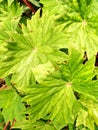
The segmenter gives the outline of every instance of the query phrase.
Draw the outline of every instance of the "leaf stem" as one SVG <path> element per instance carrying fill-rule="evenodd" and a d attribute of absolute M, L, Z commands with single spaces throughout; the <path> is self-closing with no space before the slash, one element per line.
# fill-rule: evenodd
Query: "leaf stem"
<path fill-rule="evenodd" d="M 30 9 L 35 15 L 36 10 L 35 12 L 35 10 L 32 6 L 30 2 L 27 0 L 22 0 Z"/>

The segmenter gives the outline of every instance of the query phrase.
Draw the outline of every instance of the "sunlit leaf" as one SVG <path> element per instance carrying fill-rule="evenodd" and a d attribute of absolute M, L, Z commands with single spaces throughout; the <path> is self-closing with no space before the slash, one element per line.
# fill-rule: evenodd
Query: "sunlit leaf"
<path fill-rule="evenodd" d="M 21 17 L 22 13 L 22 9 L 17 2 L 13 2 L 9 7 L 6 1 L 3 1 L 0 5 L 0 26 L 1 26 L 0 30 L 4 29 L 2 30 L 5 31 L 12 31 L 16 29 L 19 21 Z M 4 32 L 3 36 L 5 34 Z"/>
<path fill-rule="evenodd" d="M 88 115 L 90 114 L 86 113 L 88 112 L 84 110 L 81 110 L 78 116 L 76 126 L 78 126 L 82 124 L 86 127 L 90 129 L 90 130 L 94 130 L 94 122 L 92 117 Z"/>
<path fill-rule="evenodd" d="M 49 10 L 51 16 L 53 14 L 59 15 L 60 14 L 64 14 L 65 10 L 64 12 L 64 7 L 62 6 L 63 0 L 52 0 L 54 1 L 46 0 L 48 1 L 44 0 L 40 0 L 41 2 L 44 6 L 43 5 L 43 10 L 46 10 L 44 11 Z"/>
<path fill-rule="evenodd" d="M 92 102 L 96 101 L 97 96 L 98 92 L 98 81 L 92 81 L 93 74 L 93 70 L 94 68 L 92 62 L 94 60 L 90 59 L 85 65 L 82 63 L 83 59 L 82 54 L 76 49 L 71 48 L 69 54 L 69 60 L 62 65 L 61 65 L 59 69 L 51 74 L 47 77 L 45 78 L 43 82 L 41 82 L 41 85 L 37 85 L 33 86 L 32 91 L 28 89 L 28 93 L 26 97 L 24 99 L 26 102 L 32 106 L 26 111 L 31 114 L 30 116 L 33 121 L 35 120 L 39 120 L 40 118 L 49 119 L 50 119 L 52 123 L 57 127 L 55 128 L 62 128 L 70 123 L 73 124 L 75 120 L 79 113 L 81 113 L 81 110 L 85 111 L 87 113 L 87 117 L 86 115 L 82 118 L 83 117 L 80 117 L 84 115 L 84 113 L 77 118 L 81 118 L 81 119 L 86 118 L 84 119 L 89 121 L 83 125 L 93 129 L 95 120 L 94 120 L 91 125 L 90 123 L 92 120 L 92 119 L 91 115 L 88 115 L 88 111 L 84 109 L 86 108 L 85 104 L 81 103 L 87 99 L 89 99 L 85 102 L 89 104 L 90 99 Z M 77 127 L 78 126 L 83 122 L 81 121 L 81 123 L 78 123 Z M 92 116 L 96 118 L 94 115 Z"/>
<path fill-rule="evenodd" d="M 61 30 L 57 25 L 56 27 L 52 15 L 49 19 L 48 17 L 48 13 L 50 12 L 46 12 L 42 18 L 39 17 L 39 11 L 38 11 L 35 16 L 33 16 L 31 20 L 28 20 L 27 25 L 27 27 L 23 25 L 22 28 L 22 34 L 16 32 L 12 34 L 13 33 L 9 34 L 11 38 L 11 40 L 7 43 L 6 48 L 5 54 L 5 58 L 3 58 L 1 63 L 2 65 L 2 67 L 0 67 L 0 75 L 1 77 L 5 77 L 10 74 L 15 73 L 15 78 L 16 83 L 19 82 L 19 87 L 27 86 L 29 85 L 30 77 L 31 74 L 33 78 L 33 68 L 35 68 L 38 70 L 40 64 L 47 64 L 50 62 L 51 66 L 47 71 L 50 71 L 54 69 L 53 64 L 58 63 L 58 62 L 61 63 L 65 61 L 67 57 L 65 53 L 60 51 L 59 48 L 64 45 L 64 39 L 61 38 L 64 37 L 64 36 Z M 43 67 L 42 70 L 44 67 L 44 65 L 41 67 Z M 35 76 L 37 75 L 34 72 Z M 47 20 L 48 18 L 48 22 Z M 22 83 L 23 81 L 23 85 Z"/>
<path fill-rule="evenodd" d="M 8 35 L 9 33 L 9 31 L 15 31 L 15 28 L 16 30 L 18 25 L 20 18 L 21 20 L 21 16 L 23 11 L 22 12 L 22 7 L 19 6 L 18 2 L 14 2 L 10 5 L 8 7 L 8 4 L 6 0 L 3 0 L 0 4 L 0 48 L 1 48 L 3 45 L 3 49 L 6 44 L 6 41 L 8 41 L 12 38 Z M 0 55 L 2 52 L 2 50 L 0 49 Z M 0 56 L 1 58 L 1 55 Z"/>
<path fill-rule="evenodd" d="M 5 84 L 3 88 L 0 83 L 0 129 L 4 129 L 4 123 L 9 121 L 12 122 L 15 118 L 16 122 L 13 127 L 13 128 L 25 130 L 62 130 L 66 129 L 73 130 L 73 129 L 80 130 L 96 130 L 98 126 L 98 92 L 97 67 L 98 66 L 94 67 L 95 63 L 96 54 L 98 50 L 98 0 L 39 0 L 27 0 L 38 8 L 43 5 L 42 12 L 42 17 L 40 17 L 40 9 L 32 16 L 27 21 L 25 18 L 26 24 L 22 24 L 24 15 L 28 16 L 28 12 L 23 13 L 27 7 L 24 10 L 21 5 L 23 1 L 11 0 L 0 0 L 0 77 L 5 78 L 6 85 Z M 87 56 L 87 60 L 84 64 L 84 56 L 85 52 Z M 7 78 L 10 74 L 11 79 Z"/>
<path fill-rule="evenodd" d="M 69 45 L 69 49 L 74 43 L 74 46 L 81 50 L 82 51 L 87 51 L 88 55 L 88 57 L 92 57 L 90 56 L 95 55 L 98 50 L 98 1 L 94 0 L 88 0 L 90 1 L 84 0 L 69 0 L 63 1 L 65 0 L 59 0 L 49 1 L 41 0 L 41 1 L 44 5 L 44 9 L 47 10 L 48 10 L 53 13 L 57 16 L 57 23 L 59 24 L 63 24 L 64 28 L 64 31 L 67 36 L 66 40 Z"/>
<path fill-rule="evenodd" d="M 53 72 L 55 68 L 54 68 L 52 64 L 48 62 L 49 63 L 43 64 L 41 64 L 36 67 L 33 67 L 32 69 L 33 73 L 35 76 L 36 81 L 40 82 L 39 83 L 43 81 L 43 78 L 44 80 L 47 76 L 48 74 L 49 76 L 49 73 Z"/>
<path fill-rule="evenodd" d="M 72 1 L 72 3 L 71 3 L 68 1 L 65 2 L 65 14 L 58 20 L 62 19 L 61 20 L 63 24 L 65 20 L 65 25 L 64 30 L 65 28 L 65 33 L 69 34 L 68 40 L 69 46 L 69 48 L 71 44 L 73 44 L 79 49 L 82 51 L 87 51 L 88 57 L 92 57 L 90 56 L 95 55 L 98 50 L 98 33 L 97 33 L 98 28 L 97 19 L 98 21 L 97 15 L 98 17 L 98 2 L 90 0 L 89 2 L 85 0 L 84 1 L 80 0 L 81 1 L 73 0 Z"/>
<path fill-rule="evenodd" d="M 68 86 L 67 87 L 67 83 L 62 81 L 61 82 L 57 81 L 59 82 L 57 83 L 61 85 L 47 86 L 37 86 L 32 88 L 32 92 L 28 93 L 30 94 L 26 96 L 24 100 L 26 101 L 32 106 L 31 109 L 28 110 L 29 113 L 31 113 L 31 117 L 33 120 L 37 120 L 41 118 L 46 118 L 50 119 L 53 124 L 59 129 L 65 126 L 69 123 L 73 123 L 74 117 L 72 109 L 76 101 L 70 85 Z M 52 82 L 54 82 L 53 80 Z"/>

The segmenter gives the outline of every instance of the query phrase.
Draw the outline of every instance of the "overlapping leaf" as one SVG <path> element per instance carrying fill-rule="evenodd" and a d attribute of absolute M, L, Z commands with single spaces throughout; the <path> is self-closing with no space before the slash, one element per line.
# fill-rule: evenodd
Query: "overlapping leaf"
<path fill-rule="evenodd" d="M 59 22 L 57 23 L 62 23 L 64 26 L 65 33 L 69 36 L 67 38 L 67 42 L 69 45 L 69 49 L 72 44 L 73 44 L 79 49 L 82 51 L 83 50 L 88 52 L 88 56 L 91 57 L 93 55 L 95 55 L 98 50 L 98 16 L 98 1 L 94 0 L 88 0 L 90 1 L 84 0 L 65 0 L 67 1 L 62 0 L 58 0 L 52 1 L 54 2 L 48 1 L 43 0 L 41 1 L 45 4 L 44 9 L 45 7 L 47 11 L 48 10 L 56 14 L 57 16 L 57 13 L 59 17 L 57 21 Z M 56 8 L 58 10 L 55 10 Z M 53 12 L 54 9 L 55 11 Z"/>
<path fill-rule="evenodd" d="M 72 124 L 76 123 L 76 127 L 82 125 L 88 129 L 94 130 L 94 125 L 98 126 L 98 101 L 98 81 L 91 80 L 94 76 L 94 60 L 90 57 L 98 51 L 98 32 L 97 34 L 98 26 L 98 4 L 97 0 L 57 0 L 51 1 L 47 0 L 40 0 L 44 5 L 43 15 L 40 19 L 39 13 L 38 11 L 33 18 L 27 22 L 27 26 L 22 25 L 22 33 L 15 32 L 15 30 L 19 21 L 21 13 L 21 10 L 16 2 L 12 3 L 14 0 L 10 0 L 5 9 L 6 2 L 2 0 L 2 6 L 0 3 L 0 10 L 1 8 L 0 16 L 3 19 L 0 19 L 0 24 L 3 27 L 0 29 L 1 33 L 3 29 L 8 32 L 9 31 L 14 31 L 11 33 L 4 33 L 0 34 L 0 40 L 10 37 L 4 45 L 3 52 L 0 57 L 1 58 L 0 65 L 0 76 L 4 77 L 8 75 L 13 73 L 12 81 L 20 88 L 23 87 L 32 86 L 34 87 L 25 89 L 28 92 L 24 99 L 25 102 L 30 105 L 26 111 L 30 116 L 29 121 L 26 121 L 27 124 L 21 124 L 20 127 L 24 129 L 36 129 L 59 130 L 64 127 L 71 123 Z M 24 107 L 18 94 L 13 90 L 2 90 L 0 93 L 0 108 L 3 108 L 2 114 L 4 117 L 6 122 L 10 120 L 11 122 L 14 118 L 18 121 L 24 118 L 22 114 Z M 69 48 L 69 58 L 67 61 L 65 53 L 61 52 L 60 49 L 65 47 Z M 86 49 L 89 60 L 83 65 L 83 53 Z M 18 12 L 17 19 L 15 16 L 17 11 Z M 36 81 L 41 84 L 36 84 L 35 81 Z M 54 21 L 57 19 L 56 24 Z M 13 16 L 14 20 L 11 20 Z M 13 10 L 11 13 L 11 9 Z"/>
<path fill-rule="evenodd" d="M 79 91 L 79 93 L 84 93 L 85 96 L 86 94 L 86 93 L 90 95 L 92 95 L 96 98 L 98 98 L 97 95 L 98 91 L 97 90 L 98 82 L 96 81 L 92 81 L 93 76 L 94 78 L 94 72 L 93 74 L 94 68 L 94 59 L 91 58 L 84 66 L 83 62 L 83 58 L 81 57 L 83 57 L 80 52 L 75 49 L 72 49 L 70 55 L 69 59 L 67 64 L 63 65 L 60 70 L 61 72 L 62 79 L 68 82 L 71 82 L 73 86 L 74 91 Z"/>
<path fill-rule="evenodd" d="M 51 16 L 53 14 L 59 15 L 60 14 L 64 14 L 65 10 L 64 12 L 64 6 L 63 8 L 62 3 L 65 1 L 59 0 L 52 0 L 54 1 L 46 0 L 48 1 L 44 0 L 40 0 L 44 7 L 43 6 L 43 10 L 46 10 L 44 11 L 49 10 Z"/>
<path fill-rule="evenodd" d="M 14 3 L 11 3 L 8 5 L 8 1 L 4 0 L 2 1 L 0 1 L 0 58 L 1 58 L 3 57 L 4 59 L 4 54 L 5 53 L 3 53 L 5 49 L 4 47 L 6 44 L 6 40 L 7 42 L 10 38 L 7 33 L 7 32 L 11 31 L 15 31 L 15 30 L 17 27 L 22 14 L 22 9 L 19 5 L 18 2 L 15 1 Z M 10 2 L 12 1 L 10 0 Z"/>
<path fill-rule="evenodd" d="M 19 5 L 18 2 L 13 2 L 9 7 L 7 1 L 4 1 L 0 3 L 0 23 L 1 29 L 0 30 L 3 29 L 3 31 L 14 31 L 17 27 L 17 26 L 22 14 L 22 9 Z"/>
<path fill-rule="evenodd" d="M 7 41 L 11 38 L 9 37 L 7 32 L 11 31 L 15 31 L 15 30 L 17 27 L 23 11 L 22 12 L 22 7 L 19 6 L 18 2 L 14 1 L 12 4 L 11 2 L 9 6 L 8 3 L 6 0 L 3 0 L 0 4 L 0 47 L 5 46 L 5 41 Z M 1 55 L 2 52 L 0 52 Z M 2 51 L 2 49 L 0 50 L 1 51 Z"/>
<path fill-rule="evenodd" d="M 92 2 L 92 0 L 88 2 L 86 0 L 82 1 L 81 0 L 79 1 L 72 1 L 72 5 L 70 2 L 66 1 L 66 9 L 65 7 L 66 12 L 64 16 L 63 15 L 62 19 L 65 20 L 65 32 L 70 34 L 68 35 L 70 35 L 68 39 L 69 44 L 70 46 L 70 43 L 75 45 L 78 49 L 83 50 L 88 52 L 88 56 L 91 57 L 93 55 L 95 55 L 98 49 L 98 32 L 97 34 L 98 26 L 97 22 L 98 18 L 97 20 L 98 14 L 98 8 L 97 4 L 98 5 L 97 1 L 93 0 Z"/>
<path fill-rule="evenodd" d="M 57 129 L 59 129 L 65 126 L 69 123 L 73 123 L 74 120 L 76 115 L 73 115 L 73 109 L 76 102 L 74 94 L 73 94 L 71 86 L 67 86 L 66 82 L 61 81 L 63 80 L 57 80 L 59 81 L 52 80 L 52 84 L 53 82 L 54 84 L 52 87 L 51 85 L 45 86 L 39 86 L 33 87 L 32 92 L 30 93 L 25 97 L 25 101 L 26 101 L 31 105 L 31 109 L 28 110 L 28 113 L 31 114 L 31 118 L 33 121 L 42 118 L 50 119 L 53 124 L 54 124 Z M 58 82 L 58 85 L 55 84 Z"/>
<path fill-rule="evenodd" d="M 95 130 L 94 127 L 94 121 L 92 117 L 91 117 L 87 111 L 83 110 L 81 110 L 78 116 L 77 122 L 77 126 L 84 125 L 85 127 L 90 129 L 91 130 Z"/>
<path fill-rule="evenodd" d="M 55 26 L 55 25 L 53 16 L 49 17 L 47 12 L 43 15 L 43 19 L 39 17 L 39 13 L 38 11 L 34 17 L 33 16 L 31 21 L 30 19 L 27 24 L 27 27 L 23 25 L 22 28 L 23 33 L 21 34 L 17 33 L 17 32 L 10 35 L 11 39 L 13 39 L 8 42 L 6 47 L 5 56 L 2 60 L 0 68 L 0 76 L 4 77 L 12 73 L 15 73 L 15 77 L 16 81 L 20 81 L 24 82 L 23 84 L 19 84 L 19 87 L 24 86 L 28 86 L 27 82 L 29 81 L 30 77 L 30 75 L 33 75 L 33 68 L 36 68 L 37 70 L 37 65 L 42 64 L 47 64 L 49 61 L 52 65 L 53 63 L 62 62 L 66 60 L 66 54 L 60 51 L 59 52 L 59 48 L 65 44 L 64 41 L 64 36 L 60 28 L 61 27 Z M 43 65 L 42 67 L 44 67 L 45 71 L 49 71 L 49 69 Z M 50 67 L 50 71 L 51 73 L 51 69 Z M 47 20 L 48 18 L 48 22 Z"/>
<path fill-rule="evenodd" d="M 16 119 L 18 123 L 19 122 L 24 119 L 22 118 L 24 117 L 23 114 L 23 112 L 25 109 L 23 104 L 22 103 L 21 99 L 17 93 L 13 90 L 9 89 L 10 90 L 1 90 L 0 93 L 0 108 L 2 108 L 2 115 L 4 116 L 5 122 L 11 121 L 12 123 L 13 119 Z"/>
<path fill-rule="evenodd" d="M 23 99 L 26 101 L 31 105 L 31 108 L 28 109 L 28 113 L 32 114 L 31 115 L 31 119 L 33 120 L 37 120 L 41 118 L 48 119 L 50 119 L 53 123 L 58 129 L 62 128 L 70 123 L 72 123 L 73 124 L 75 119 L 76 119 L 77 114 L 79 113 L 81 109 L 84 110 L 85 110 L 86 106 L 82 103 L 81 103 L 80 99 L 85 100 L 85 97 L 89 99 L 87 100 L 94 102 L 98 96 L 97 97 L 98 91 L 98 81 L 94 82 L 93 80 L 92 82 L 93 72 L 94 67 L 93 69 L 92 59 L 88 61 L 85 65 L 82 64 L 82 60 L 83 61 L 81 53 L 79 52 L 75 49 L 71 49 L 69 56 L 69 60 L 64 65 L 59 68 L 61 68 L 60 71 L 58 70 L 52 74 L 48 77 L 41 83 L 43 85 L 38 85 L 33 86 L 32 91 L 30 89 L 30 91 L 26 97 Z M 96 122 L 95 119 L 94 121 L 91 125 L 91 127 L 89 126 L 87 126 L 88 128 L 93 128 L 94 122 Z M 88 113 L 87 109 L 86 112 L 87 113 Z M 86 103 L 90 104 L 87 102 L 86 102 Z"/>
<path fill-rule="evenodd" d="M 91 102 L 93 101 L 89 98 L 85 98 L 84 101 L 82 98 L 81 103 L 84 104 L 82 105 L 86 107 L 86 109 L 83 110 L 83 109 L 79 112 L 77 117 L 76 126 L 83 125 L 86 127 L 87 127 L 91 130 L 95 130 L 94 124 L 96 124 L 97 127 L 98 125 L 98 102 Z M 87 112 L 86 110 L 87 109 Z"/>
<path fill-rule="evenodd" d="M 41 64 L 36 67 L 33 67 L 32 70 L 36 80 L 40 83 L 44 80 L 42 79 L 44 79 L 48 76 L 46 75 L 49 75 L 49 73 L 53 72 L 55 69 L 53 65 L 49 62 L 45 63 L 47 64 Z"/>

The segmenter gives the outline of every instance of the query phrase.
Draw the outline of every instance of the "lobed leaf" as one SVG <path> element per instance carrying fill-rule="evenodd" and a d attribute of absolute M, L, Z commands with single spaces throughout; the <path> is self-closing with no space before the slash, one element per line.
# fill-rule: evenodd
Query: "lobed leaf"
<path fill-rule="evenodd" d="M 32 88 L 32 92 L 31 92 L 23 99 L 26 101 L 31 105 L 31 108 L 28 109 L 28 113 L 32 114 L 31 115 L 31 118 L 33 121 L 42 118 L 50 119 L 51 121 L 57 129 L 59 129 L 65 126 L 69 123 L 73 123 L 74 118 L 73 112 L 72 110 L 74 105 L 76 101 L 71 87 L 66 85 L 63 81 L 61 86 L 57 85 L 53 86 L 36 86 Z M 53 80 L 52 82 L 54 82 Z"/>
<path fill-rule="evenodd" d="M 24 115 L 23 114 L 24 109 L 25 111 L 24 105 L 23 105 L 20 97 L 19 96 L 14 90 L 11 89 L 7 90 L 1 90 L 0 93 L 0 108 L 4 109 L 2 110 L 2 114 L 5 120 L 5 122 L 11 121 L 12 123 L 13 119 L 16 119 L 17 122 L 21 122 L 19 121 L 23 120 Z"/>
<path fill-rule="evenodd" d="M 83 51 L 87 51 L 88 57 L 90 57 L 93 55 L 95 55 L 98 50 L 98 15 L 98 1 L 96 0 L 88 0 L 90 1 L 84 0 L 69 0 L 63 1 L 65 0 L 58 0 L 50 1 L 40 0 L 43 2 L 45 11 L 46 10 L 48 10 L 51 12 L 51 16 L 53 14 L 55 14 L 57 19 L 57 24 L 63 24 L 63 28 L 64 27 L 62 31 L 66 34 L 66 42 L 68 46 L 66 47 L 70 49 L 70 46 L 72 46 L 72 44 L 80 50 Z"/>
<path fill-rule="evenodd" d="M 53 18 L 53 16 L 49 17 L 48 16 L 49 11 L 45 13 L 41 19 L 39 16 L 39 10 L 34 17 L 33 16 L 31 20 L 28 20 L 27 25 L 27 27 L 23 25 L 22 28 L 22 33 L 15 32 L 14 34 L 10 33 L 11 40 L 7 43 L 5 53 L 5 58 L 1 59 L 2 60 L 1 62 L 2 66 L 0 68 L 0 75 L 1 77 L 5 77 L 10 74 L 15 73 L 15 78 L 16 83 L 19 82 L 18 87 L 26 87 L 30 85 L 28 81 L 30 81 L 30 76 L 31 74 L 34 78 L 33 69 L 34 68 L 38 69 L 38 66 L 42 64 L 43 64 L 43 69 L 45 64 L 48 64 L 49 61 L 52 66 L 48 69 L 47 67 L 46 71 L 50 71 L 54 69 L 53 64 L 60 62 L 62 62 L 61 63 L 65 61 L 67 57 L 66 54 L 60 51 L 60 47 L 64 45 L 64 40 L 62 40 L 62 37 L 64 37 L 61 30 L 60 31 L 57 25 L 56 27 Z M 48 22 L 47 20 L 48 18 Z"/>
<path fill-rule="evenodd" d="M 27 103 L 31 105 L 31 107 L 27 109 L 27 111 L 30 115 L 30 119 L 33 121 L 41 119 L 47 119 L 51 120 L 51 121 L 57 129 L 60 129 L 69 124 L 73 124 L 77 117 L 77 124 L 78 127 L 81 123 L 83 124 L 83 123 L 80 119 L 81 118 L 89 121 L 83 125 L 93 130 L 94 124 L 95 121 L 96 123 L 96 118 L 94 114 L 92 116 L 91 113 L 88 117 L 88 106 L 90 101 L 94 102 L 97 101 L 98 89 L 98 81 L 94 82 L 93 80 L 92 82 L 93 72 L 94 68 L 92 63 L 92 59 L 88 61 L 85 65 L 81 62 L 83 61 L 81 53 L 77 49 L 71 48 L 69 54 L 69 60 L 62 65 L 60 65 L 58 69 L 45 78 L 43 82 L 41 82 L 41 85 L 34 85 L 32 89 L 32 91 L 28 89 L 28 93 L 24 99 Z M 81 110 L 86 111 L 81 115 Z M 92 123 L 91 121 L 93 116 L 94 119 Z M 83 114 L 87 112 L 87 117 L 86 115 Z M 83 103 L 84 101 L 86 105 Z M 81 122 L 80 124 L 78 120 Z M 97 107 L 95 110 L 96 111 Z"/>

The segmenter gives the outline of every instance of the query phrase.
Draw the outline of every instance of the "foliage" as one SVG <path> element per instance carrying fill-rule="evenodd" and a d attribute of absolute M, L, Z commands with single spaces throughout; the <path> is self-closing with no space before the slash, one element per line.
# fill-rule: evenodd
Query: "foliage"
<path fill-rule="evenodd" d="M 96 0 L 77 0 L 66 0 L 66 2 L 63 0 L 53 0 L 56 2 L 53 2 L 53 3 L 48 0 L 48 2 L 44 0 L 40 0 L 44 3 L 44 1 L 46 5 L 45 6 L 46 10 L 45 8 L 46 11 L 48 7 L 51 14 L 52 12 L 56 12 L 57 18 L 58 16 L 58 21 L 59 23 L 64 25 L 64 33 L 66 33 L 67 37 L 66 35 L 67 42 L 69 46 L 69 49 L 72 44 L 74 44 L 75 47 L 79 49 L 83 52 L 83 51 L 87 51 L 88 55 L 88 57 L 90 57 L 95 54 L 98 50 L 98 30 L 97 32 L 98 28 L 98 16 L 98 1 Z M 53 8 L 54 7 L 56 8 Z"/>
<path fill-rule="evenodd" d="M 15 118 L 14 125 L 10 126 L 11 127 L 23 130 L 62 130 L 66 129 L 73 130 L 98 130 L 98 82 L 97 78 L 96 78 L 98 74 L 97 67 L 94 66 L 95 62 L 95 56 L 98 50 L 98 23 L 97 19 L 98 15 L 98 0 L 52 0 L 54 1 L 46 0 L 28 0 L 31 5 L 35 5 L 39 9 L 35 14 L 31 13 L 30 17 L 26 16 L 29 14 L 25 12 L 26 17 L 24 17 L 24 4 L 16 0 L 1 0 L 0 3 L 0 67 L 0 78 L 4 78 L 7 86 L 0 88 L 0 129 L 2 130 L 6 125 L 10 121 L 12 125 Z M 85 54 L 87 59 L 85 61 Z M 44 5 L 42 9 L 42 5 Z"/>
<path fill-rule="evenodd" d="M 22 118 L 22 113 L 21 113 L 24 109 L 24 107 L 21 101 L 21 99 L 17 93 L 13 90 L 9 89 L 10 90 L 2 90 L 0 93 L 0 106 L 3 110 L 2 109 L 2 114 L 4 117 L 6 122 L 8 122 L 10 120 L 12 122 L 14 118 L 18 121 L 21 121 L 23 117 Z"/>

